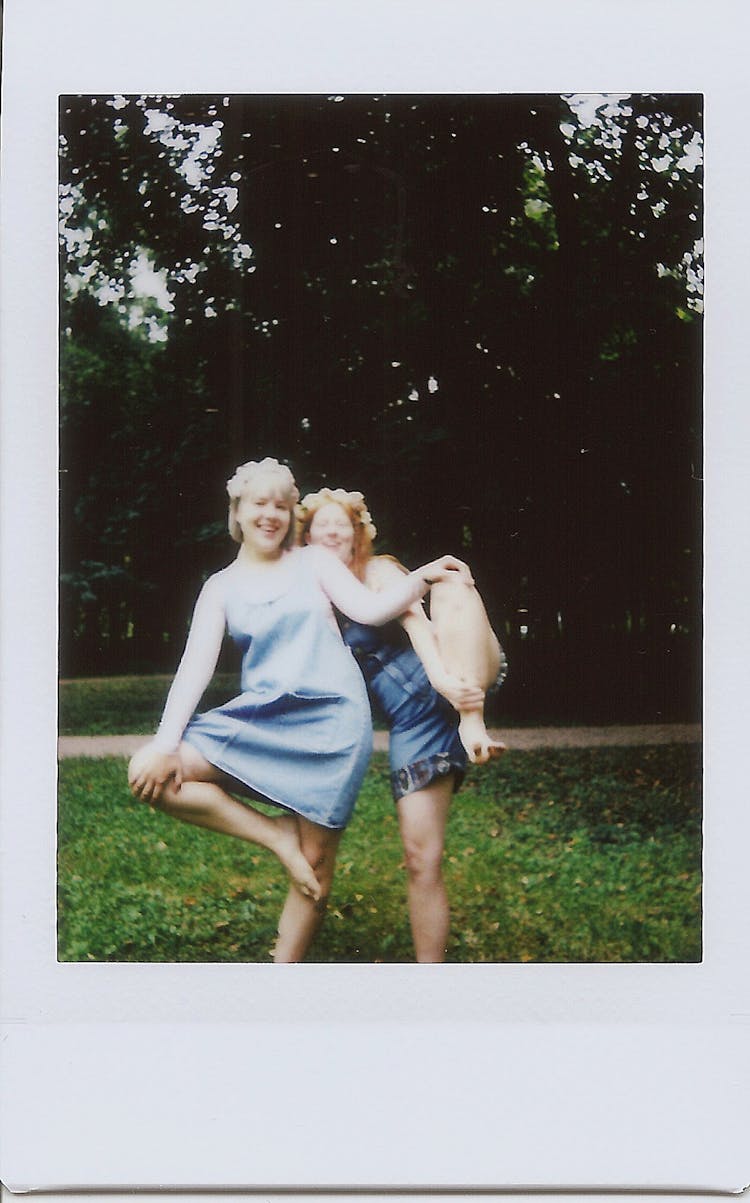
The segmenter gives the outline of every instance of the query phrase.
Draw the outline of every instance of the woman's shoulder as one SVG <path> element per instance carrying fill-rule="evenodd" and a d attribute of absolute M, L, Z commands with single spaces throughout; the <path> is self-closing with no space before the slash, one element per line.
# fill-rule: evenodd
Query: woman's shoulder
<path fill-rule="evenodd" d="M 407 569 L 394 557 L 389 555 L 378 555 L 368 559 L 364 573 L 364 580 L 368 587 L 375 589 L 381 588 L 408 573 Z"/>
<path fill-rule="evenodd" d="M 237 576 L 236 559 L 228 565 L 210 575 L 205 581 L 201 589 L 200 596 L 210 600 L 214 600 L 223 604 L 230 586 Z"/>
<path fill-rule="evenodd" d="M 310 567 L 316 572 L 325 571 L 326 566 L 335 565 L 340 562 L 334 552 L 325 547 L 313 545 L 307 545 L 303 547 L 295 548 L 288 554 L 299 556 L 298 563 Z"/>

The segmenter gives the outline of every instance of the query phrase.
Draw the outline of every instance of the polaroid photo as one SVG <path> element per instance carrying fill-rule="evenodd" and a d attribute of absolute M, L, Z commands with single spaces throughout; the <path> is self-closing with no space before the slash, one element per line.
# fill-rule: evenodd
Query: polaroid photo
<path fill-rule="evenodd" d="M 0 1180 L 6 1193 L 246 1192 L 284 1194 L 740 1193 L 750 1182 L 750 991 L 744 773 L 747 548 L 744 143 L 739 4 L 656 1 L 636 12 L 542 0 L 524 11 L 487 2 L 313 3 L 9 0 L 3 16 L 1 353 L 3 1022 Z"/>

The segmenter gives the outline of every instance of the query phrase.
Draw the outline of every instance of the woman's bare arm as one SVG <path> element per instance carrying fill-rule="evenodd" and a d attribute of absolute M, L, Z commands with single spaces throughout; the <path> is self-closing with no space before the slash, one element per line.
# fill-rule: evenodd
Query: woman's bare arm
<path fill-rule="evenodd" d="M 164 750 L 176 750 L 183 732 L 215 670 L 224 634 L 225 618 L 222 591 L 218 578 L 214 576 L 209 579 L 203 587 L 196 603 L 184 652 L 168 695 L 156 740 Z"/>
<path fill-rule="evenodd" d="M 434 628 L 422 605 L 419 601 L 398 617 L 415 651 L 423 665 L 430 684 L 457 710 L 483 705 L 484 693 L 474 685 L 465 682 L 448 672 L 441 657 Z M 368 587 L 380 591 L 406 573 L 406 569 L 389 557 L 376 557 L 367 564 L 365 580 Z"/>
<path fill-rule="evenodd" d="M 368 625 L 380 626 L 397 617 L 425 595 L 434 582 L 456 575 L 465 575 L 470 579 L 466 566 L 452 557 L 446 556 L 431 562 L 408 574 L 403 574 L 386 589 L 377 593 L 365 587 L 333 553 L 322 547 L 307 547 L 304 553 L 312 557 L 319 584 L 335 607 L 352 620 Z"/>
<path fill-rule="evenodd" d="M 177 751 L 184 730 L 214 673 L 224 633 L 225 617 L 221 587 L 215 576 L 204 585 L 196 604 L 184 653 L 168 695 L 161 721 L 156 735 L 131 761 L 129 778 L 132 791 L 147 800 L 156 801 L 166 783 L 173 778 L 178 788 L 181 783 L 180 763 Z"/>

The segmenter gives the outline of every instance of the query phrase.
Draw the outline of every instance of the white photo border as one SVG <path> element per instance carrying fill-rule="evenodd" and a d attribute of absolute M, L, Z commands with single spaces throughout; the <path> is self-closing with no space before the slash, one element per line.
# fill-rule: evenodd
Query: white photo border
<path fill-rule="evenodd" d="M 2 910 L 4 1075 L 1 1177 L 11 1189 L 53 1187 L 410 1188 L 634 1188 L 737 1191 L 750 1182 L 749 902 L 745 850 L 750 844 L 744 765 L 750 638 L 741 611 L 748 582 L 747 433 L 748 340 L 743 307 L 748 253 L 744 210 L 748 189 L 740 2 L 677 0 L 609 6 L 598 0 L 539 0 L 523 8 L 485 0 L 381 0 L 353 5 L 343 0 L 215 0 L 210 6 L 191 0 L 6 0 L 2 121 L 2 437 L 0 444 L 3 906 Z M 55 931 L 57 451 L 57 125 L 60 94 L 341 92 L 703 92 L 707 151 L 705 746 L 706 823 L 704 961 L 696 965 L 246 966 L 58 964 Z"/>

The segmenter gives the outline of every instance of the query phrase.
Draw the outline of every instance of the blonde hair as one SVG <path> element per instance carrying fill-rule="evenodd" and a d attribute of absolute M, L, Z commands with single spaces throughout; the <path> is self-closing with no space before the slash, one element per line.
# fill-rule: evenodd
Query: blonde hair
<path fill-rule="evenodd" d="M 318 511 L 329 504 L 337 504 L 344 512 L 351 522 L 354 530 L 353 551 L 351 567 L 356 576 L 362 579 L 367 562 L 373 556 L 373 542 L 377 533 L 362 493 L 357 491 L 349 492 L 341 488 L 331 489 L 326 487 L 314 493 L 307 494 L 296 506 L 296 512 L 298 528 L 298 541 L 301 545 L 306 542 L 312 523 Z"/>
<path fill-rule="evenodd" d="M 242 543 L 243 539 L 241 528 L 237 518 L 238 506 L 245 494 L 255 487 L 260 477 L 273 479 L 275 493 L 287 503 L 290 514 L 290 526 L 280 547 L 285 548 L 291 547 L 295 539 L 295 506 L 299 499 L 299 493 L 290 468 L 270 456 L 258 461 L 250 461 L 239 466 L 228 481 L 226 486 L 229 497 L 228 528 L 230 535 L 235 542 Z"/>

